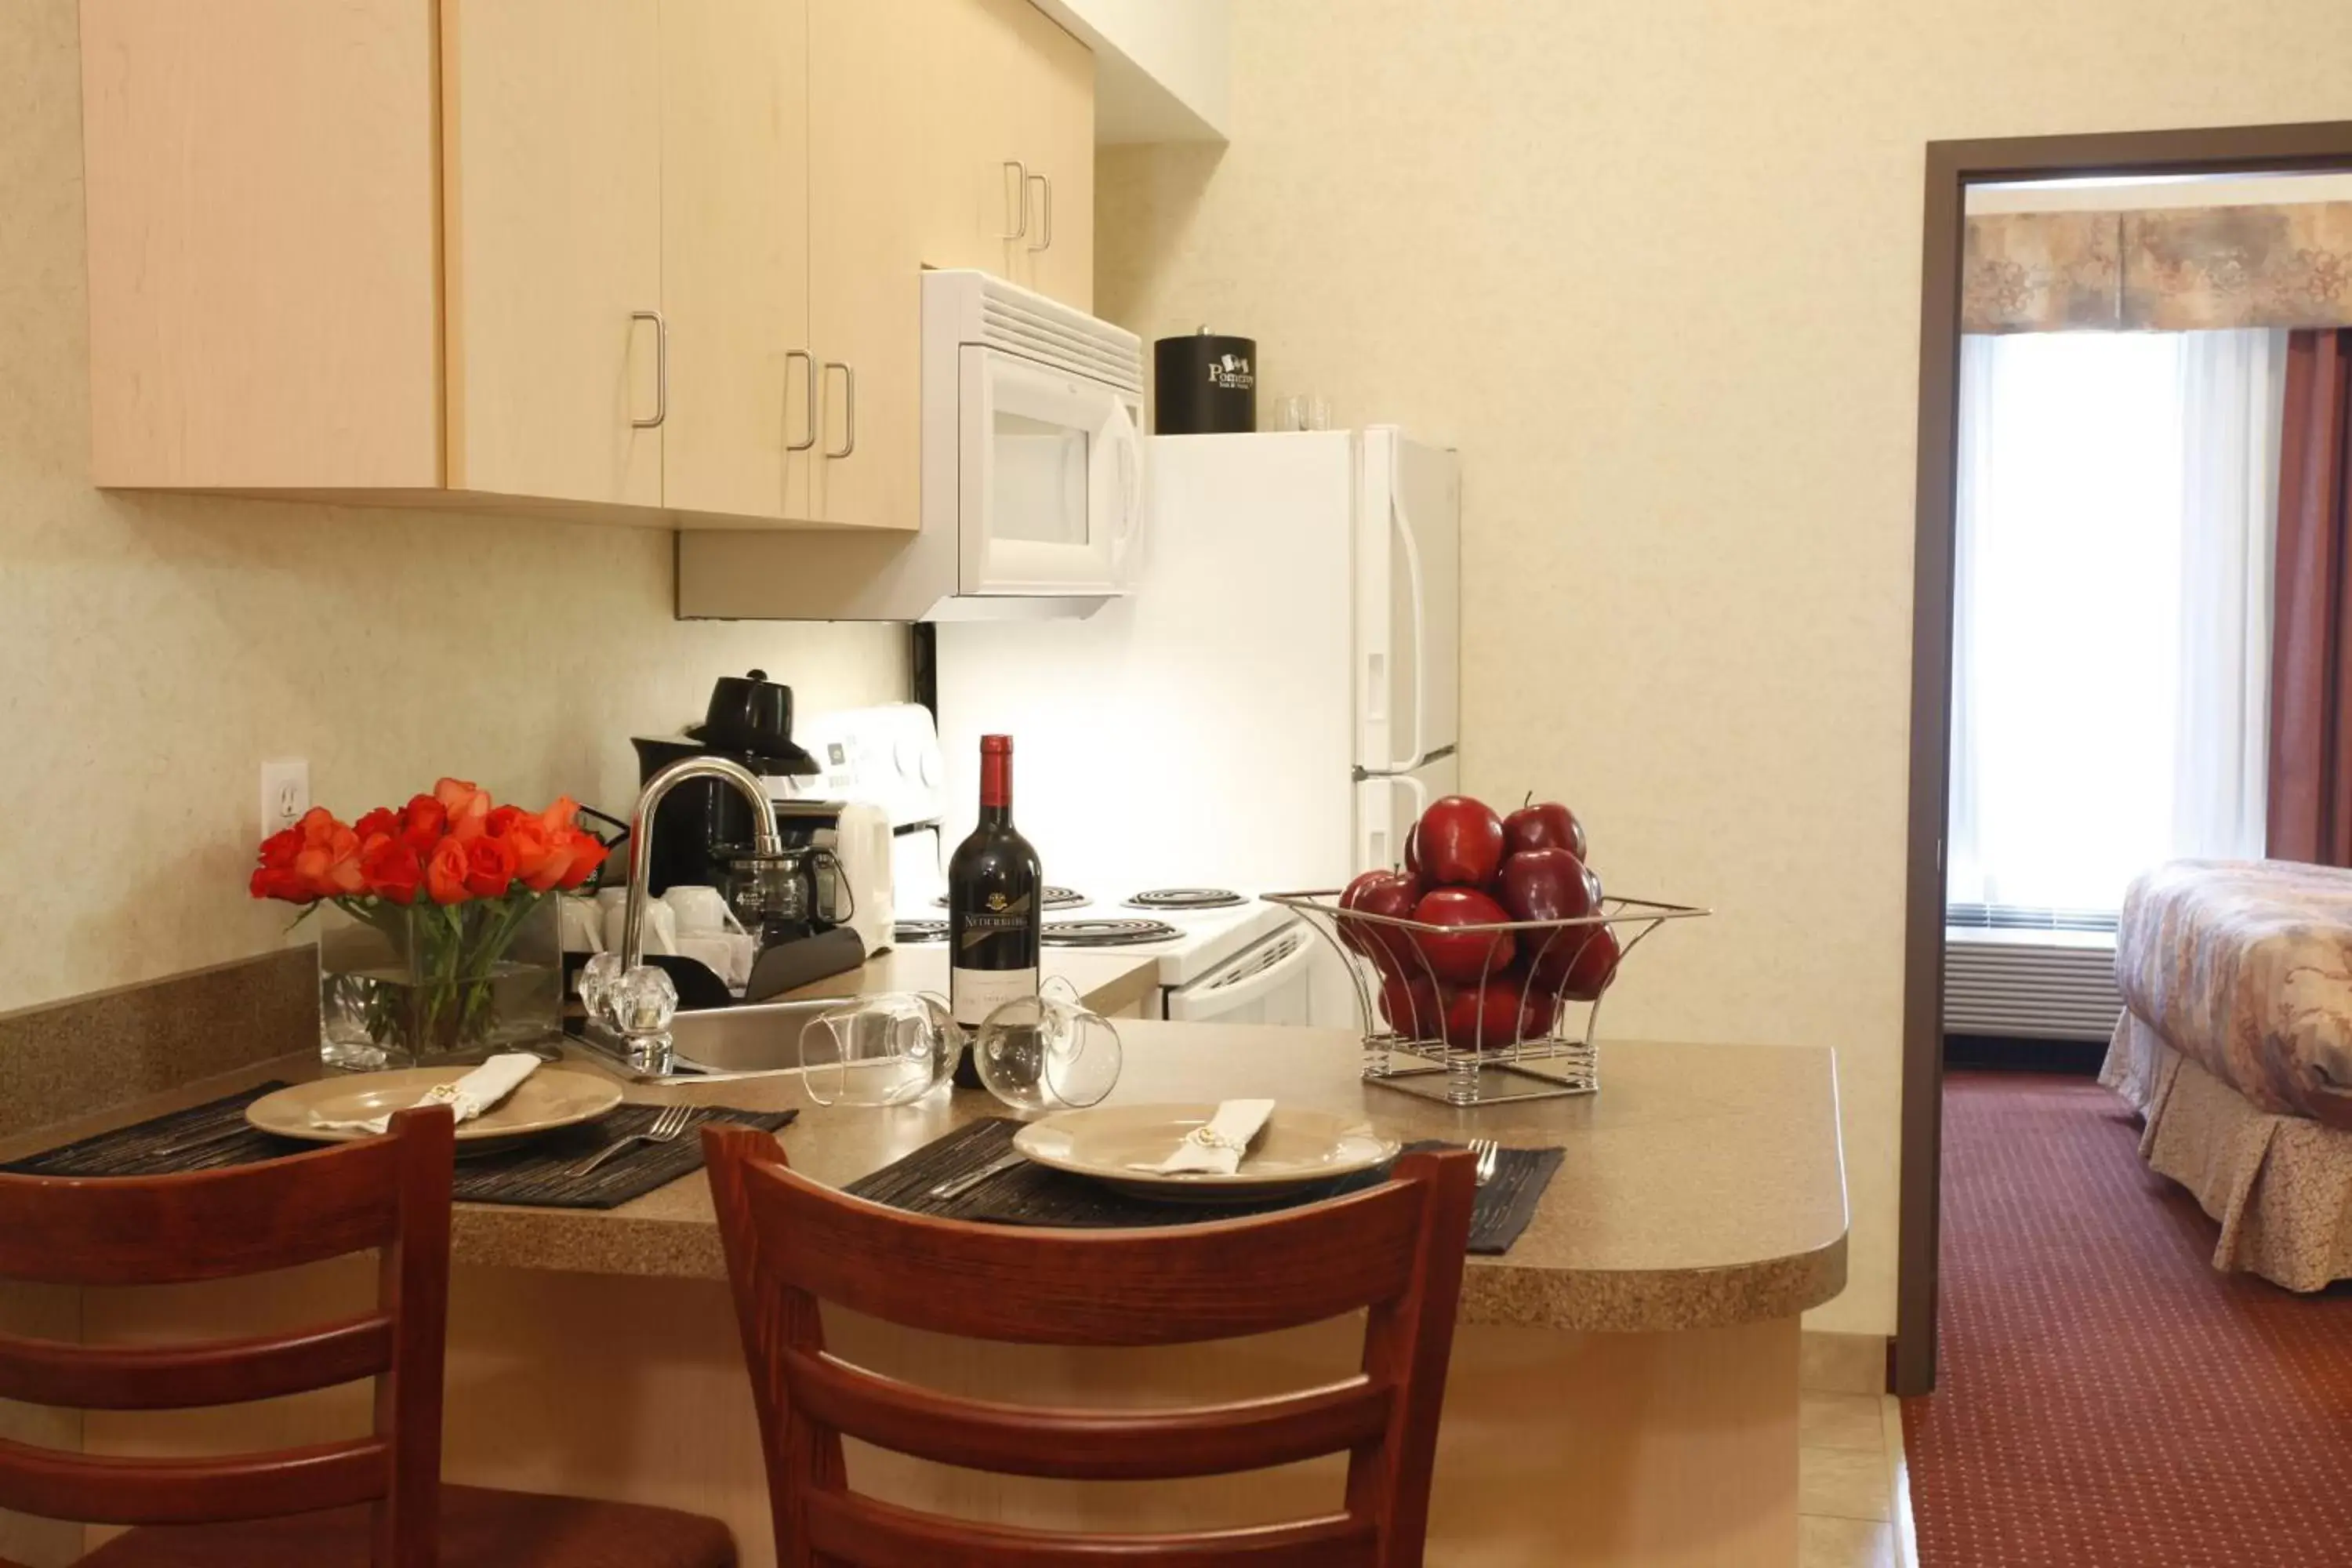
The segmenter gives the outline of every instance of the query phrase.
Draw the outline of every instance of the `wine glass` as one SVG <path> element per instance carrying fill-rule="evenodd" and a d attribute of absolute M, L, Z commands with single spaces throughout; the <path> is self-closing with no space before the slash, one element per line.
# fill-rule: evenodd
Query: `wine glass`
<path fill-rule="evenodd" d="M 887 1107 L 907 1104 L 947 1083 L 964 1042 L 943 998 L 926 994 L 890 993 L 864 997 L 821 1014 L 803 1026 L 800 1039 L 803 1087 L 819 1106 Z"/>
<path fill-rule="evenodd" d="M 1091 1106 L 1102 1101 L 1118 1080 L 1124 1058 L 1116 1029 L 1107 1019 L 1085 1007 L 1074 986 L 1057 975 L 1047 980 L 1037 995 L 1012 999 L 992 1010 L 978 1029 L 973 1045 L 974 1066 L 985 1088 L 1001 1101 L 1015 1110 L 1032 1111 Z"/>

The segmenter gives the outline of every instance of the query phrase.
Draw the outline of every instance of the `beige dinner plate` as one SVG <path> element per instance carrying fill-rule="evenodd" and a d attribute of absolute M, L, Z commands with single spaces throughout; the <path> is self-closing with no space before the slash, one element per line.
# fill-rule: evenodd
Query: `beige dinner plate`
<path fill-rule="evenodd" d="M 249 1123 L 261 1131 L 286 1137 L 328 1142 L 352 1142 L 372 1135 L 362 1131 L 325 1129 L 313 1124 L 313 1115 L 334 1121 L 376 1117 L 413 1106 L 434 1086 L 456 1081 L 471 1068 L 456 1067 L 404 1069 L 366 1074 L 340 1075 L 277 1090 L 251 1103 L 245 1113 Z M 510 1139 L 572 1125 L 604 1115 L 622 1100 L 619 1084 L 597 1073 L 543 1064 L 501 1102 L 479 1117 L 458 1123 L 454 1135 L 460 1143 Z"/>
<path fill-rule="evenodd" d="M 1395 1157 L 1400 1147 L 1355 1119 L 1323 1110 L 1277 1106 L 1231 1176 L 1213 1173 L 1156 1173 L 1129 1168 L 1165 1159 L 1191 1131 L 1213 1117 L 1215 1103 L 1195 1102 L 1088 1108 L 1057 1112 L 1022 1128 L 1013 1140 L 1014 1148 L 1035 1163 L 1088 1177 L 1134 1195 L 1173 1202 L 1248 1202 L 1370 1169 Z"/>

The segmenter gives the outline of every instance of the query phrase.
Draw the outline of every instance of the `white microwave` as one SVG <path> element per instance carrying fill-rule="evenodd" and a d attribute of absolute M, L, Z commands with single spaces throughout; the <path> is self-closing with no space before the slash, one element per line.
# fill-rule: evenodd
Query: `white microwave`
<path fill-rule="evenodd" d="M 926 536 L 955 539 L 957 593 L 975 597 L 1098 597 L 1126 594 L 1134 583 L 1143 544 L 1145 497 L 1141 342 L 1135 334 L 981 271 L 936 269 L 922 276 L 922 528 Z"/>

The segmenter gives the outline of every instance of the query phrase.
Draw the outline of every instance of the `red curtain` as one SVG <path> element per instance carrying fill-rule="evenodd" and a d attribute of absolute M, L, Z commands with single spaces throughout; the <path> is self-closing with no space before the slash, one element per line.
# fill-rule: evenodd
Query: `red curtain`
<path fill-rule="evenodd" d="M 2352 867 L 2352 330 L 2299 330 L 2291 334 L 2286 374 L 2275 564 L 2269 750 L 2267 850 L 2273 858 Z"/>

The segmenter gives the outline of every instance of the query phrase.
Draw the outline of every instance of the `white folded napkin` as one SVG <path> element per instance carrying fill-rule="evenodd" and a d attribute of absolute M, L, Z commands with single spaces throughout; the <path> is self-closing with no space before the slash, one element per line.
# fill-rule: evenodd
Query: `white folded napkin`
<path fill-rule="evenodd" d="M 415 1103 L 419 1106 L 441 1103 L 450 1104 L 459 1123 L 477 1118 L 499 1105 L 541 1066 L 541 1058 L 530 1053 L 498 1054 L 456 1080 L 433 1086 Z M 312 1112 L 311 1125 L 326 1131 L 361 1131 L 380 1134 L 388 1131 L 391 1115 L 358 1120 L 331 1120 Z"/>
<path fill-rule="evenodd" d="M 1160 1173 L 1191 1173 L 1236 1174 L 1249 1143 L 1255 1138 L 1276 1107 L 1273 1100 L 1255 1099 L 1222 1101 L 1209 1121 L 1189 1132 L 1172 1153 L 1157 1163 L 1129 1164 L 1129 1169 Z"/>

